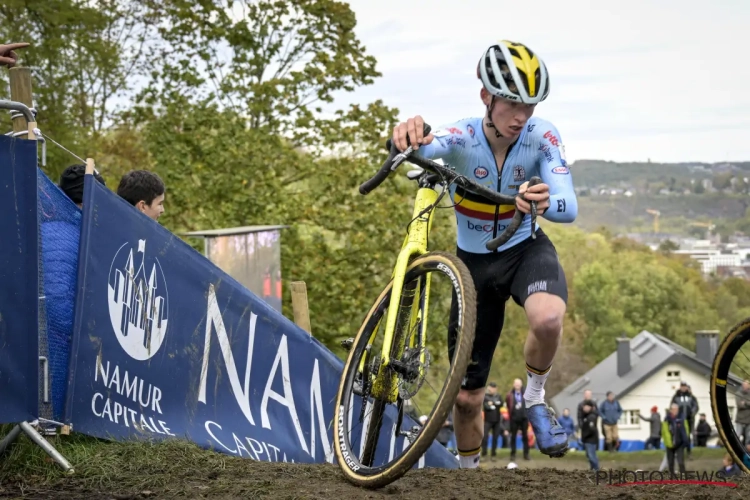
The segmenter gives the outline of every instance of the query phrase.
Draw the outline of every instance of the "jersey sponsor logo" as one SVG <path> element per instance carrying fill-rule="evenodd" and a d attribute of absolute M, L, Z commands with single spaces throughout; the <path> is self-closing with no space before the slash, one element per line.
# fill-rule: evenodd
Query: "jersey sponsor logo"
<path fill-rule="evenodd" d="M 459 129 L 455 127 L 451 127 L 447 129 L 448 132 L 454 134 L 462 135 L 462 131 Z"/>
<path fill-rule="evenodd" d="M 467 125 L 467 128 L 469 135 L 473 138 L 475 134 L 475 130 L 474 129 L 471 125 Z"/>
<path fill-rule="evenodd" d="M 552 173 L 559 174 L 569 174 L 569 169 L 565 166 L 559 166 L 552 169 Z"/>
<path fill-rule="evenodd" d="M 548 139 L 551 144 L 556 147 L 559 147 L 560 144 L 558 139 L 551 131 L 547 131 L 544 135 L 544 138 Z"/>
<path fill-rule="evenodd" d="M 486 177 L 489 173 L 489 172 L 485 167 L 479 166 L 474 170 L 474 174 L 477 178 L 482 179 Z"/>
<path fill-rule="evenodd" d="M 451 133 L 448 130 L 444 129 L 439 129 L 433 133 L 434 137 L 438 138 L 447 136 Z"/>
<path fill-rule="evenodd" d="M 446 146 L 447 145 L 454 145 L 459 146 L 463 148 L 465 147 L 465 139 L 463 138 L 459 138 L 454 136 L 450 136 L 445 139 Z"/>
<path fill-rule="evenodd" d="M 546 144 L 542 144 L 539 146 L 539 150 L 543 152 L 546 160 L 548 161 L 546 162 L 552 162 L 553 158 L 549 148 Z"/>
<path fill-rule="evenodd" d="M 475 224 L 470 221 L 467 221 L 467 226 L 469 230 L 473 231 L 491 233 L 493 232 L 494 223 L 482 224 Z M 504 223 L 498 223 L 497 228 L 498 234 L 504 231 L 509 226 Z"/>
<path fill-rule="evenodd" d="M 534 129 L 535 128 L 535 124 L 529 124 L 527 128 L 527 132 L 531 133 Z"/>
<path fill-rule="evenodd" d="M 524 167 L 520 165 L 518 165 L 513 168 L 513 177 L 514 181 L 520 181 L 525 180 L 526 175 Z"/>

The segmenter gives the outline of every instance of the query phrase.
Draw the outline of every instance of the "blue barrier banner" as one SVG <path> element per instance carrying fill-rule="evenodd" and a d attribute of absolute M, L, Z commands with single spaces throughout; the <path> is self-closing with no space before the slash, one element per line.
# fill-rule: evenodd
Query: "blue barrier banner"
<path fill-rule="evenodd" d="M 150 219 L 86 175 L 75 319 L 66 406 L 66 421 L 77 432 L 113 439 L 181 437 L 222 452 L 262 461 L 309 462 L 332 462 L 333 405 L 343 363 L 314 339 L 158 223 Z M 458 460 L 436 441 L 417 466 L 456 468 Z M 381 450 L 380 462 L 404 445 L 402 436 Z M 395 415 L 390 415 L 382 429 L 392 429 Z M 404 430 L 416 424 L 404 418 Z"/>
<path fill-rule="evenodd" d="M 38 413 L 38 273 L 37 168 L 37 141 L 16 139 L 0 135 L 0 423 L 12 423 L 37 419 Z"/>

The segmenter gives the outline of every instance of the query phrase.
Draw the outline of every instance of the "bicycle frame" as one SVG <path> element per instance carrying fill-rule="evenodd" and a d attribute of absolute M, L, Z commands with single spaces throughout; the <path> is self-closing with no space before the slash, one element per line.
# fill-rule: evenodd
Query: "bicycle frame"
<path fill-rule="evenodd" d="M 425 210 L 437 201 L 439 194 L 434 188 L 426 187 L 420 187 L 416 194 L 411 224 L 401 249 L 398 255 L 392 276 L 391 304 L 388 308 L 380 364 L 381 368 L 388 366 L 391 361 L 390 353 L 392 348 L 399 308 L 394 306 L 396 300 L 400 299 L 403 290 L 406 273 L 409 264 L 413 258 L 427 253 L 427 245 L 434 218 L 434 210 Z M 385 384 L 383 378 L 385 371 L 379 371 L 373 384 L 373 395 L 394 402 L 398 393 L 397 387 L 393 384 Z M 429 294 L 429 276 L 425 285 L 425 303 L 424 308 L 413 308 L 409 322 L 410 328 L 421 319 L 421 331 L 426 332 L 427 310 L 427 305 Z M 368 342 L 371 346 L 378 330 L 377 326 Z M 364 369 L 365 356 L 360 363 L 360 372 Z M 414 347 L 414 335 L 412 335 L 409 346 Z M 386 386 L 390 386 L 389 394 L 384 394 Z M 420 360 L 423 364 L 425 355 L 422 351 Z M 420 309 L 424 315 L 423 319 L 418 316 Z M 425 343 L 426 339 L 422 337 L 421 342 Z"/>

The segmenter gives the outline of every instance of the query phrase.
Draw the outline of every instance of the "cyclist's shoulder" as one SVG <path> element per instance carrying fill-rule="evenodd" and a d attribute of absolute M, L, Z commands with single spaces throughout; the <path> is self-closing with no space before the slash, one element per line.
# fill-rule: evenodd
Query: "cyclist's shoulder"
<path fill-rule="evenodd" d="M 474 117 L 476 118 L 466 118 L 445 124 L 443 124 L 433 131 L 433 135 L 442 142 L 449 142 L 463 146 L 468 142 L 472 143 L 476 141 L 477 137 L 477 130 L 481 130 L 482 118 Z"/>
<path fill-rule="evenodd" d="M 548 120 L 533 116 L 527 121 L 526 129 L 525 142 L 531 145 L 549 144 L 558 148 L 560 143 L 560 134 L 556 126 Z"/>

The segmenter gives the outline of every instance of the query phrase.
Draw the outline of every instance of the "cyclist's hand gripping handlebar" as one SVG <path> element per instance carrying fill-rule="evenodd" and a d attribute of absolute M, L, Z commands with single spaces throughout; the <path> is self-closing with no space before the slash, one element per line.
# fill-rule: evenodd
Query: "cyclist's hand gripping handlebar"
<path fill-rule="evenodd" d="M 522 223 L 525 214 L 516 208 L 515 214 L 509 225 L 501 235 L 487 243 L 486 248 L 491 251 L 494 251 L 509 241 L 510 239 L 515 233 Z M 532 240 L 536 238 L 537 201 L 530 201 L 531 213 L 531 234 Z M 530 179 L 528 186 L 529 187 L 533 186 L 542 182 L 541 177 L 535 176 Z M 520 194 L 516 196 L 524 196 Z M 523 199 L 527 201 L 525 197 Z"/>
<path fill-rule="evenodd" d="M 366 195 L 380 185 L 388 176 L 390 172 L 394 170 L 414 151 L 407 135 L 407 143 L 409 146 L 403 153 L 399 152 L 397 148 L 389 138 L 386 144 L 386 148 L 390 151 L 390 155 L 381 168 L 372 178 L 361 184 L 359 190 L 362 195 Z M 423 136 L 426 136 L 430 133 L 431 127 L 425 123 Z"/>

